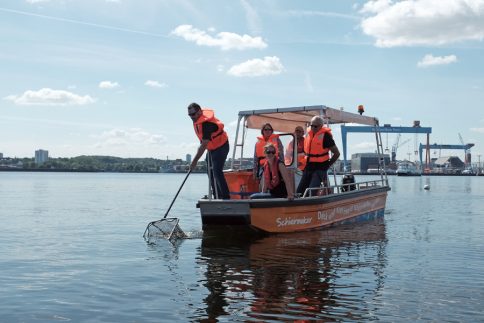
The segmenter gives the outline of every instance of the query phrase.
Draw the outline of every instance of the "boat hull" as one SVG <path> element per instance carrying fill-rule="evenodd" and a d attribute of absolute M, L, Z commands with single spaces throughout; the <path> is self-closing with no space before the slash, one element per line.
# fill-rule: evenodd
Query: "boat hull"
<path fill-rule="evenodd" d="M 413 172 L 397 172 L 396 175 L 399 176 L 419 176 L 423 175 L 421 173 Z"/>
<path fill-rule="evenodd" d="M 203 230 L 234 228 L 238 230 L 243 229 L 250 231 L 272 233 L 294 232 L 314 230 L 335 225 L 371 219 L 383 216 L 389 187 L 380 187 L 323 196 L 302 198 L 291 201 L 284 199 L 240 200 L 236 201 L 206 200 L 200 200 L 198 204 L 201 211 Z"/>

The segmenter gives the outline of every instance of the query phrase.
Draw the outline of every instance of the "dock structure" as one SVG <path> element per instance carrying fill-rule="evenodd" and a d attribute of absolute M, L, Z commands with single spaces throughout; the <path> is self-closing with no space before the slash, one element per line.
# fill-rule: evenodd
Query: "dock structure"
<path fill-rule="evenodd" d="M 473 143 L 463 144 L 427 144 L 427 145 L 420 143 L 419 148 L 420 163 L 422 163 L 422 153 L 423 149 L 430 150 L 430 149 L 447 150 L 464 150 L 465 154 L 465 165 L 467 166 L 471 163 L 470 150 L 474 145 Z"/>
<path fill-rule="evenodd" d="M 427 134 L 427 147 L 429 147 L 429 136 L 432 132 L 432 127 L 421 127 L 419 122 L 415 121 L 414 126 L 410 127 L 406 126 L 392 126 L 388 124 L 378 127 L 381 134 L 382 133 L 400 133 L 423 134 Z M 346 170 L 349 165 L 347 158 L 347 133 L 353 132 L 356 133 L 375 133 L 375 126 L 351 126 L 341 125 L 341 129 L 343 150 L 344 166 Z M 430 148 L 426 148 L 426 168 L 428 168 L 430 163 Z"/>

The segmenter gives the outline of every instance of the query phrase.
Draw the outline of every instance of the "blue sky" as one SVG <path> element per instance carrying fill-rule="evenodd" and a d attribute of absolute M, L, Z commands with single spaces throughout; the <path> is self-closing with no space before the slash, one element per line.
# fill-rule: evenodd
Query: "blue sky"
<path fill-rule="evenodd" d="M 51 157 L 71 157 L 81 155 L 110 155 L 126 157 L 184 158 L 187 153 L 195 154 L 197 142 L 185 107 L 193 101 L 215 109 L 218 117 L 225 122 L 231 139 L 235 134 L 235 120 L 239 110 L 322 104 L 354 112 L 359 104 L 365 105 L 366 114 L 378 117 L 382 123 L 411 126 L 414 119 L 432 128 L 431 143 L 459 144 L 459 132 L 465 141 L 477 144 L 472 150 L 474 162 L 484 151 L 484 0 L 358 1 L 192 0 L 3 0 L 0 5 L 0 150 L 7 157 L 33 157 L 35 149 L 47 149 Z M 350 153 L 373 151 L 371 137 L 360 136 L 350 140 Z M 399 148 L 399 159 L 414 150 L 415 138 L 411 135 L 401 135 L 408 144 Z M 392 146 L 396 135 L 384 136 L 384 146 Z M 438 154 L 464 156 L 461 151 L 447 151 Z M 340 143 L 339 132 L 335 130 L 336 141 Z"/>

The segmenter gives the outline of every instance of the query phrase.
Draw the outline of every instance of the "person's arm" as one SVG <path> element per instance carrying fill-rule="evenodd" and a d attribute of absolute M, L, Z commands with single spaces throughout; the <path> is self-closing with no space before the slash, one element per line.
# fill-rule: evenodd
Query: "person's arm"
<path fill-rule="evenodd" d="M 196 168 L 198 161 L 201 157 L 207 148 L 207 146 L 210 140 L 206 139 L 203 139 L 201 142 L 200 146 L 199 146 L 196 154 L 192 161 L 191 165 L 190 166 L 190 170 L 194 170 Z"/>
<path fill-rule="evenodd" d="M 253 178 L 256 179 L 257 179 L 259 164 L 259 157 L 258 159 L 257 155 L 256 146 L 258 145 L 255 145 L 254 149 L 253 166 Z"/>
<path fill-rule="evenodd" d="M 340 155 L 340 153 L 338 147 L 336 145 L 332 145 L 334 146 L 330 147 L 330 150 L 332 154 L 332 156 L 329 161 L 329 167 L 331 167 L 338 159 Z"/>
<path fill-rule="evenodd" d="M 190 166 L 190 170 L 194 170 L 196 167 L 198 161 L 202 156 L 206 150 L 209 142 L 210 142 L 213 131 L 214 132 L 218 129 L 217 125 L 211 122 L 206 122 L 202 123 L 202 139 L 199 147 L 198 148 L 197 152 Z"/>
<path fill-rule="evenodd" d="M 293 148 L 294 140 L 291 140 L 287 146 L 285 152 L 284 161 L 286 165 L 290 165 L 292 163 L 293 155 Z"/>
<path fill-rule="evenodd" d="M 261 191 L 263 193 L 265 193 L 269 192 L 266 181 L 265 180 L 261 182 L 263 182 L 263 183 Z"/>
<path fill-rule="evenodd" d="M 324 136 L 323 143 L 323 147 L 330 147 L 328 148 L 331 152 L 331 157 L 328 162 L 328 168 L 330 168 L 336 161 L 339 158 L 340 154 L 338 147 L 337 147 L 331 134 L 327 134 Z"/>
<path fill-rule="evenodd" d="M 279 160 L 283 161 L 284 159 L 284 148 L 282 143 L 280 139 L 278 138 L 277 137 L 278 152 L 278 156 Z"/>
<path fill-rule="evenodd" d="M 288 196 L 286 197 L 290 200 L 293 200 L 294 198 L 294 187 L 292 179 L 287 169 L 284 164 L 285 163 L 280 162 L 279 165 L 279 170 L 284 181 L 284 185 L 285 184 Z"/>

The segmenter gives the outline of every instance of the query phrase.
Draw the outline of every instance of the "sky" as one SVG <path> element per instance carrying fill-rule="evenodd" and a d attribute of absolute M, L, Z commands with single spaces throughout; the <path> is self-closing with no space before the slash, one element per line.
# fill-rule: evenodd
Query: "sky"
<path fill-rule="evenodd" d="M 365 114 L 377 117 L 383 125 L 410 126 L 418 119 L 422 126 L 431 127 L 430 143 L 451 144 L 476 143 L 471 152 L 475 163 L 484 150 L 484 0 L 328 1 L 298 0 L 3 0 L 0 5 L 0 152 L 6 157 L 33 157 L 36 149 L 49 150 L 49 157 L 72 157 L 82 155 L 107 155 L 123 157 L 184 158 L 186 154 L 195 154 L 198 144 L 186 107 L 192 102 L 214 109 L 217 117 L 224 122 L 233 145 L 238 110 L 317 105 L 323 105 L 355 112 L 359 103 L 365 106 Z M 374 136 L 349 135 L 349 154 L 375 151 Z M 409 158 L 417 143 L 425 143 L 425 137 L 406 134 L 400 137 L 399 159 Z M 388 150 L 396 141 L 396 134 L 382 135 L 383 145 Z M 432 157 L 451 155 L 463 157 L 463 151 L 433 151 Z M 341 145 L 340 131 L 333 129 L 336 144 Z M 248 145 L 254 142 L 257 132 L 247 138 Z"/>

